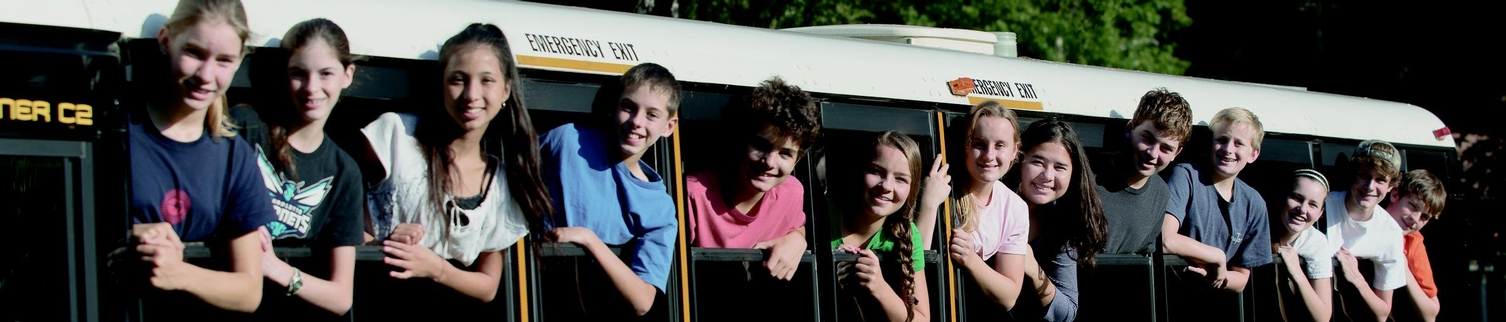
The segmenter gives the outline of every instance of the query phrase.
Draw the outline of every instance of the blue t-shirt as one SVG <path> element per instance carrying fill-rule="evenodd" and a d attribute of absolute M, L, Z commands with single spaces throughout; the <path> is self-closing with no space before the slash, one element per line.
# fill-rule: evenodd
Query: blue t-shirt
<path fill-rule="evenodd" d="M 239 137 L 215 138 L 207 131 L 195 142 L 178 142 L 163 136 L 145 113 L 137 113 L 129 117 L 128 128 L 132 196 L 129 214 L 133 224 L 166 222 L 171 224 L 183 242 L 232 239 L 254 231 L 259 227 L 277 219 L 256 164 L 256 152 Z"/>
<path fill-rule="evenodd" d="M 548 222 L 548 227 L 584 227 L 594 232 L 601 241 L 607 244 L 628 246 L 631 257 L 628 265 L 641 279 L 663 291 L 666 286 L 677 229 L 675 204 L 668 194 L 662 178 L 645 162 L 639 160 L 639 166 L 649 180 L 645 181 L 634 177 L 625 163 L 613 159 L 612 149 L 617 149 L 608 134 L 581 124 L 566 124 L 543 134 L 541 141 L 544 181 L 553 197 L 553 205 L 563 222 Z"/>
<path fill-rule="evenodd" d="M 1225 201 L 1220 196 L 1210 174 L 1202 173 L 1200 167 L 1184 163 L 1174 166 L 1167 181 L 1171 198 L 1165 210 L 1180 221 L 1179 233 L 1224 251 L 1229 266 L 1251 268 L 1271 263 L 1272 259 L 1267 207 L 1259 193 L 1244 182 L 1236 178 L 1231 200 Z"/>

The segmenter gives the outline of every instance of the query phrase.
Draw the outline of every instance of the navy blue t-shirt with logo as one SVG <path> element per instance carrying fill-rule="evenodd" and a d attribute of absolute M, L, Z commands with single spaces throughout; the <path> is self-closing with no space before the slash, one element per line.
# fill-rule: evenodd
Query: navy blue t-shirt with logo
<path fill-rule="evenodd" d="M 254 150 L 239 137 L 215 138 L 207 131 L 194 142 L 177 142 L 162 135 L 146 113 L 138 111 L 128 117 L 131 193 L 130 220 L 132 224 L 169 222 L 184 243 L 203 242 L 212 248 L 225 247 L 230 240 L 247 234 L 276 219 L 256 164 Z M 153 320 L 235 319 L 244 316 L 219 310 L 184 292 L 155 293 L 146 291 L 141 299 L 140 314 Z M 212 249 L 210 260 L 186 259 L 191 263 L 214 270 L 229 271 L 229 253 L 222 249 Z"/>
<path fill-rule="evenodd" d="M 130 143 L 131 181 L 132 193 L 130 215 L 132 224 L 166 222 L 171 224 L 183 242 L 208 241 L 215 239 L 229 240 L 253 231 L 275 219 L 275 213 L 265 192 L 255 159 L 255 151 L 239 137 L 215 138 L 207 131 L 198 140 L 191 142 L 178 142 L 163 136 L 144 113 L 137 113 L 130 118 L 128 129 Z"/>

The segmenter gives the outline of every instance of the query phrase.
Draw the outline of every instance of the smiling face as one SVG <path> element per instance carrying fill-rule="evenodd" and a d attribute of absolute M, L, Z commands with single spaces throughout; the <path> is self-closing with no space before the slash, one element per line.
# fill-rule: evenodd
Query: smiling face
<path fill-rule="evenodd" d="M 865 213 L 871 216 L 883 217 L 893 214 L 903 208 L 909 197 L 912 175 L 909 161 L 903 151 L 887 145 L 876 146 L 875 156 L 864 173 L 864 180 L 863 209 Z"/>
<path fill-rule="evenodd" d="M 1008 172 L 1014 161 L 1018 150 L 1018 145 L 1016 141 L 1016 129 L 1010 120 L 1000 117 L 981 117 L 976 122 L 968 142 L 965 164 L 968 172 L 974 185 L 991 183 L 1000 179 Z"/>
<path fill-rule="evenodd" d="M 227 91 L 242 59 L 243 40 L 239 36 L 234 28 L 221 19 L 206 19 L 170 35 L 166 28 L 159 31 L 158 40 L 170 58 L 173 80 L 182 105 L 196 111 L 205 110 Z"/>
<path fill-rule="evenodd" d="M 1143 121 L 1128 130 L 1128 141 L 1133 152 L 1133 169 L 1140 177 L 1148 177 L 1153 176 L 1166 168 L 1169 164 L 1182 150 L 1181 142 L 1175 136 L 1167 135 L 1157 129 L 1151 121 Z"/>
<path fill-rule="evenodd" d="M 1357 171 L 1348 197 L 1363 209 L 1372 209 L 1392 190 L 1394 183 L 1393 179 L 1375 170 L 1369 171 Z"/>
<path fill-rule="evenodd" d="M 677 117 L 671 113 L 669 107 L 670 95 L 662 89 L 647 85 L 634 85 L 626 88 L 619 98 L 617 112 L 614 117 L 618 128 L 617 136 L 620 149 L 625 159 L 635 160 L 641 157 L 653 143 L 673 132 L 673 128 L 677 122 Z"/>
<path fill-rule="evenodd" d="M 1058 142 L 1048 141 L 1037 145 L 1026 152 L 1021 167 L 1021 185 L 1018 190 L 1022 198 L 1032 205 L 1041 205 L 1048 204 L 1062 197 L 1066 193 L 1071 181 L 1073 166 L 1070 155 L 1065 146 Z"/>
<path fill-rule="evenodd" d="M 1281 217 L 1281 223 L 1289 232 L 1296 234 L 1307 229 L 1317 222 L 1323 214 L 1327 190 L 1322 184 L 1310 178 L 1300 176 L 1293 185 L 1292 190 L 1288 193 Z"/>
<path fill-rule="evenodd" d="M 495 48 L 483 45 L 469 45 L 455 52 L 445 67 L 445 105 L 448 112 L 466 133 L 476 133 L 485 131 L 490 121 L 499 114 L 510 94 L 509 82 L 501 68 L 502 64 Z"/>
<path fill-rule="evenodd" d="M 1240 122 L 1221 122 L 1211 127 L 1213 134 L 1211 158 L 1217 175 L 1222 178 L 1228 178 L 1236 176 L 1245 166 L 1254 161 L 1258 157 L 1259 151 L 1252 143 L 1256 132 L 1250 125 Z"/>
<path fill-rule="evenodd" d="M 779 135 L 779 131 L 772 125 L 764 124 L 759 132 L 749 138 L 739 166 L 739 175 L 747 183 L 746 188 L 761 193 L 767 192 L 781 184 L 789 177 L 802 152 L 798 143 L 792 137 Z"/>
<path fill-rule="evenodd" d="M 1386 209 L 1397 223 L 1403 230 L 1403 235 L 1411 234 L 1420 230 L 1431 220 L 1430 216 L 1425 216 L 1423 211 L 1426 207 L 1423 201 L 1414 194 L 1409 194 L 1403 197 L 1399 191 L 1389 194 L 1390 204 Z"/>
<path fill-rule="evenodd" d="M 355 66 L 344 66 L 339 59 L 339 53 L 325 41 L 316 36 L 299 48 L 293 51 L 288 63 L 289 91 L 293 105 L 305 122 L 313 122 L 327 119 L 332 109 L 336 105 L 341 92 L 350 86 Z"/>

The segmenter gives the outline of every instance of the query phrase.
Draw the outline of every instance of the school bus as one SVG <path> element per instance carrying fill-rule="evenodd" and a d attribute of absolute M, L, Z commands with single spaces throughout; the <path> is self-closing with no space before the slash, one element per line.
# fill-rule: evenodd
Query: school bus
<path fill-rule="evenodd" d="M 722 108 L 767 78 L 778 76 L 819 98 L 825 130 L 822 146 L 839 146 L 867 133 L 893 129 L 920 141 L 927 165 L 946 143 L 941 130 L 972 105 L 991 99 L 1017 111 L 1025 122 L 1053 116 L 1070 121 L 1095 159 L 1119 148 L 1126 123 L 1142 93 L 1162 86 L 1187 98 L 1200 128 L 1219 109 L 1242 106 L 1258 115 L 1268 132 L 1259 159 L 1240 176 L 1261 191 L 1281 190 L 1287 172 L 1298 167 L 1316 167 L 1333 178 L 1348 178 L 1339 168 L 1359 140 L 1382 139 L 1402 148 L 1404 169 L 1427 169 L 1448 179 L 1457 172 L 1455 145 L 1444 122 L 1427 110 L 1409 104 L 1308 91 L 1298 88 L 1165 75 L 825 35 L 811 30 L 773 30 L 552 5 L 504 1 L 320 1 L 260 0 L 245 2 L 253 35 L 247 45 L 253 48 L 228 95 L 232 102 L 248 102 L 255 94 L 251 74 L 275 63 L 257 64 L 257 51 L 275 51 L 281 35 L 295 23 L 320 16 L 338 23 L 348 34 L 353 52 L 366 58 L 358 62 L 357 78 L 326 127 L 340 145 L 362 144 L 356 130 L 384 111 L 408 112 L 440 106 L 436 58 L 440 43 L 472 22 L 493 23 L 504 31 L 516 56 L 537 130 L 587 119 L 600 88 L 637 63 L 652 62 L 667 66 L 684 85 L 680 127 L 645 158 L 670 181 L 668 192 L 679 202 L 680 222 L 684 221 L 684 175 L 708 167 L 707 152 L 723 137 L 717 125 Z M 132 300 L 109 287 L 102 254 L 120 244 L 126 222 L 127 188 L 121 111 L 139 105 L 160 83 L 152 83 L 162 55 L 154 36 L 176 4 L 170 0 L 4 1 L 0 11 L 0 169 L 0 204 L 6 204 L 8 227 L 26 227 L 4 238 L 11 246 L 0 255 L 0 319 L 31 320 L 116 321 L 130 315 L 116 310 Z M 748 319 L 851 320 L 835 313 L 834 261 L 853 259 L 816 245 L 807 250 L 798 278 L 785 287 L 795 296 L 778 299 L 788 311 L 746 305 L 736 312 L 701 310 L 733 293 L 713 286 L 727 277 L 711 267 L 763 260 L 761 251 L 688 248 L 683 223 L 666 299 L 655 310 L 670 321 Z M 1164 320 L 1175 305 L 1164 301 L 1167 270 L 1186 263 L 1167 256 L 1100 256 L 1113 285 L 1084 286 L 1083 319 Z M 569 247 L 514 247 L 508 258 L 506 278 L 496 304 L 504 307 L 509 321 L 550 320 L 540 302 L 553 300 L 538 273 L 540 262 L 583 256 L 581 250 Z M 933 321 L 966 320 L 965 282 L 940 252 L 929 250 L 926 256 Z M 815 241 L 828 240 L 821 150 L 799 162 L 795 175 L 807 184 L 808 235 Z M 1264 288 L 1255 285 L 1231 299 L 1239 309 L 1218 320 L 1266 320 L 1271 303 L 1260 299 Z M 1199 129 L 1177 162 L 1206 159 L 1208 135 Z M 1091 313 L 1095 301 L 1132 301 L 1132 311 Z M 381 251 L 362 247 L 358 267 L 379 267 Z M 381 290 L 361 290 L 350 318 L 381 319 L 361 314 L 361 297 L 381 295 Z M 276 249 L 281 257 L 311 256 L 308 249 Z M 204 257 L 206 248 L 189 248 L 187 257 Z"/>

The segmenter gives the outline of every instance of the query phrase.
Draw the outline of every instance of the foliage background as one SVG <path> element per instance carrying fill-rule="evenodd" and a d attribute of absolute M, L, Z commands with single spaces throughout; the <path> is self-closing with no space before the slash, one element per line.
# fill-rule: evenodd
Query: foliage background
<path fill-rule="evenodd" d="M 1038 1 L 1016 0 L 945 1 L 938 2 L 885 0 L 711 0 L 684 2 L 678 10 L 684 18 L 774 29 L 821 25 L 877 23 L 1015 32 L 1019 40 L 1020 55 L 1049 60 L 1181 75 L 1191 63 L 1174 55 L 1177 45 L 1172 37 L 1192 24 L 1182 0 L 1125 1 L 1121 0 L 1077 0 Z"/>

